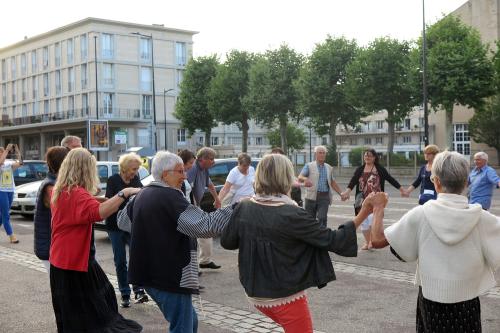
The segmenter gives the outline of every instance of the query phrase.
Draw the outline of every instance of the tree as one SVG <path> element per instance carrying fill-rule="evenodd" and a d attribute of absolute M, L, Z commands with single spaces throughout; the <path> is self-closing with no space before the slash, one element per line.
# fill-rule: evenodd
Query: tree
<path fill-rule="evenodd" d="M 347 89 L 349 100 L 357 106 L 361 107 L 370 112 L 375 112 L 386 109 L 387 113 L 388 133 L 388 152 L 393 152 L 395 124 L 403 120 L 408 114 L 413 106 L 412 97 L 412 87 L 408 75 L 411 68 L 410 48 L 407 42 L 402 42 L 387 37 L 376 39 L 366 49 L 362 50 L 358 56 L 348 67 Z"/>
<path fill-rule="evenodd" d="M 299 128 L 295 125 L 293 123 L 289 123 L 286 128 L 286 135 L 288 144 L 287 149 L 284 149 L 285 153 L 288 155 L 295 150 L 299 150 L 303 148 L 306 142 L 306 138 L 303 130 Z M 280 146 L 281 142 L 281 130 L 278 128 L 273 130 L 268 133 L 268 138 L 271 146 L 276 147 Z"/>
<path fill-rule="evenodd" d="M 218 60 L 214 54 L 213 56 L 201 57 L 189 61 L 186 67 L 183 80 L 180 86 L 180 92 L 176 106 L 174 116 L 181 121 L 181 126 L 187 129 L 190 136 L 198 129 L 205 133 L 205 145 L 210 146 L 211 129 L 217 125 L 213 116 L 208 107 L 208 92 L 211 80 L 215 77 L 218 64 Z"/>
<path fill-rule="evenodd" d="M 242 102 L 248 92 L 249 78 L 249 70 L 254 61 L 254 57 L 251 53 L 234 50 L 228 54 L 226 62 L 218 67 L 217 74 L 212 81 L 210 86 L 208 106 L 215 119 L 226 124 L 236 123 L 240 130 L 242 130 L 242 151 L 247 153 L 248 132 L 249 128 L 248 121 L 250 117 L 249 105 Z"/>
<path fill-rule="evenodd" d="M 250 75 L 249 92 L 245 100 L 253 115 L 257 121 L 271 128 L 278 122 L 281 136 L 281 146 L 286 152 L 287 148 L 287 143 L 286 130 L 289 119 L 294 119 L 298 118 L 299 114 L 297 107 L 297 94 L 293 83 L 298 77 L 299 71 L 303 60 L 302 56 L 286 45 L 282 45 L 279 49 L 267 51 L 263 57 L 259 57 L 255 64 L 250 68 Z"/>
<path fill-rule="evenodd" d="M 500 166 L 500 137 L 499 133 L 500 125 L 500 95 L 496 95 L 486 104 L 482 107 L 476 110 L 474 115 L 469 122 L 469 132 L 472 138 L 477 142 L 484 143 L 496 149 L 498 158 L 498 163 Z"/>
<path fill-rule="evenodd" d="M 427 35 L 427 74 L 428 81 L 427 83 L 429 102 L 434 110 L 444 109 L 446 113 L 446 125 L 447 147 L 453 149 L 453 107 L 458 104 L 478 109 L 484 104 L 484 98 L 493 95 L 493 70 L 491 61 L 487 58 L 488 46 L 482 44 L 479 33 L 474 29 L 462 23 L 458 17 L 448 15 L 427 29 Z M 420 40 L 420 49 L 422 44 Z"/>
<path fill-rule="evenodd" d="M 336 159 L 336 128 L 339 123 L 353 126 L 360 121 L 361 113 L 347 101 L 345 93 L 346 71 L 348 65 L 357 54 L 358 48 L 354 40 L 349 41 L 344 38 L 333 38 L 329 35 L 324 43 L 317 45 L 301 71 L 296 90 L 300 93 L 300 110 L 303 116 L 310 118 L 310 124 L 319 135 L 329 134 L 330 140 L 329 155 Z"/>

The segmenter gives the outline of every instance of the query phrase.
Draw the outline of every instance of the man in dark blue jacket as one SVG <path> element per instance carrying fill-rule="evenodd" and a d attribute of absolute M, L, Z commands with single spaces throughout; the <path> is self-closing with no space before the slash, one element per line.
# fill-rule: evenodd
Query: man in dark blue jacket
<path fill-rule="evenodd" d="M 153 158 L 152 173 L 155 181 L 141 190 L 127 209 L 127 213 L 132 221 L 129 270 L 128 275 L 130 283 L 143 285 L 148 294 L 153 298 L 170 324 L 170 332 L 176 333 L 197 332 L 197 315 L 192 304 L 192 294 L 199 294 L 199 288 L 196 245 L 196 237 L 213 237 L 221 233 L 231 217 L 232 206 L 211 213 L 207 213 L 188 203 L 180 189 L 186 177 L 182 159 L 176 155 L 169 152 L 161 151 Z"/>

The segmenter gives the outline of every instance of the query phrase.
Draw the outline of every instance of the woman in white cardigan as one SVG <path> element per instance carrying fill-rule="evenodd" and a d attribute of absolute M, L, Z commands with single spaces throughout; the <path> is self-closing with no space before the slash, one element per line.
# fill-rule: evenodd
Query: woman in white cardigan
<path fill-rule="evenodd" d="M 431 178 L 438 194 L 437 200 L 432 200 L 414 208 L 407 213 L 396 223 L 384 230 L 382 220 L 383 210 L 373 212 L 380 215 L 372 229 L 373 246 L 379 248 L 390 245 L 392 252 L 405 261 L 418 261 L 416 276 L 416 283 L 419 287 L 416 322 L 418 332 L 481 332 L 480 304 L 478 296 L 496 285 L 493 273 L 500 265 L 500 219 L 483 209 L 477 204 L 468 204 L 467 197 L 463 195 L 467 182 L 469 163 L 460 153 L 446 151 L 436 155 L 432 168 Z"/>

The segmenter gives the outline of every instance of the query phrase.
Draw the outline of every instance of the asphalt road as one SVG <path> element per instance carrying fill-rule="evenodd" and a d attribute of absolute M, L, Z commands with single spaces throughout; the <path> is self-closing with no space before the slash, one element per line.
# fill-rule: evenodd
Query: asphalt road
<path fill-rule="evenodd" d="M 414 332 L 417 288 L 410 282 L 415 270 L 415 264 L 400 262 L 386 249 L 371 251 L 360 251 L 357 258 L 348 258 L 332 255 L 338 279 L 321 290 L 311 288 L 308 293 L 315 329 L 320 332 Z M 15 245 L 9 244 L 4 233 L 0 231 L 0 323 L 0 332 L 54 332 L 55 328 L 47 273 L 33 269 L 34 264 L 20 259 L 5 259 L 1 253 L 16 252 L 19 258 L 32 257 L 33 249 L 33 223 L 28 219 L 13 215 L 13 227 L 21 242 Z M 199 312 L 200 323 L 199 332 L 203 333 L 222 332 L 280 332 L 270 324 L 252 323 L 251 318 L 257 318 L 257 313 L 250 308 L 238 279 L 237 251 L 225 251 L 215 240 L 214 260 L 223 267 L 218 270 L 204 270 L 200 283 L 206 287 L 201 296 L 206 309 Z M 139 321 L 144 327 L 146 332 L 165 332 L 168 325 L 156 307 L 150 305 L 134 305 L 128 309 L 119 309 L 124 316 Z M 483 332 L 500 332 L 500 293 L 498 288 L 489 294 L 481 297 Z M 385 224 L 390 225 L 399 219 L 407 210 L 416 205 L 416 193 L 410 198 L 400 198 L 399 193 L 389 186 L 390 203 L 385 213 Z M 115 275 L 110 243 L 105 232 L 96 231 L 97 259 L 108 274 Z M 347 202 L 336 201 L 329 211 L 329 226 L 333 228 L 353 217 L 352 198 Z M 500 217 L 500 191 L 496 189 L 492 212 Z M 358 232 L 358 244 L 360 248 L 363 243 L 362 234 Z M 240 319 L 234 320 L 229 319 L 237 312 L 241 314 Z M 240 325 L 243 320 L 249 321 L 247 326 Z M 497 281 L 500 276 L 497 271 Z"/>

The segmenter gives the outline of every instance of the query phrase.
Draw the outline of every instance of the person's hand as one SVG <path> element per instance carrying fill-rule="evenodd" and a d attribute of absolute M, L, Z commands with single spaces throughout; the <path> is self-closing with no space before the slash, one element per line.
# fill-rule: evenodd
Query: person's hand
<path fill-rule="evenodd" d="M 221 207 L 221 201 L 217 198 L 214 202 L 214 206 L 216 209 L 220 209 Z"/>
<path fill-rule="evenodd" d="M 10 143 L 6 146 L 5 150 L 9 152 L 10 152 L 13 146 L 13 145 L 14 144 Z"/>
<path fill-rule="evenodd" d="M 304 186 L 307 187 L 312 187 L 313 185 L 313 183 L 309 180 L 308 179 L 304 181 Z"/>
<path fill-rule="evenodd" d="M 400 193 L 402 197 L 409 197 L 410 193 L 402 187 L 400 187 Z"/>
<path fill-rule="evenodd" d="M 371 206 L 372 210 L 376 210 L 385 208 L 388 202 L 388 197 L 387 193 L 383 192 L 378 192 L 376 193 L 372 192 L 367 196 L 363 202 L 363 206 Z"/>
<path fill-rule="evenodd" d="M 142 188 L 129 187 L 124 189 L 123 190 L 126 198 L 128 198 L 133 195 L 138 193 L 141 189 Z"/>
<path fill-rule="evenodd" d="M 350 198 L 350 194 L 347 190 L 345 191 L 340 194 L 342 201 L 345 201 L 349 199 Z"/>

